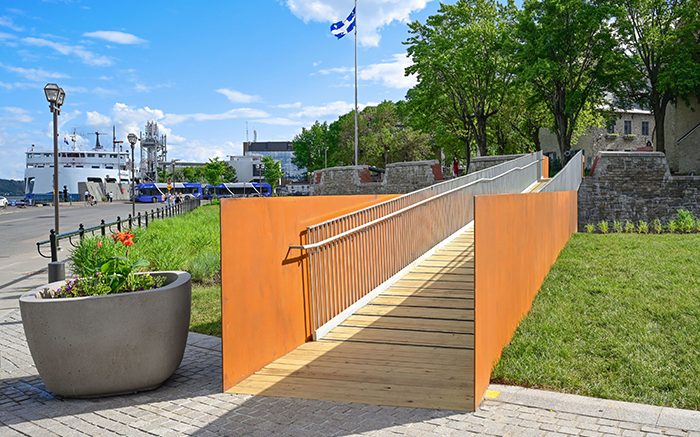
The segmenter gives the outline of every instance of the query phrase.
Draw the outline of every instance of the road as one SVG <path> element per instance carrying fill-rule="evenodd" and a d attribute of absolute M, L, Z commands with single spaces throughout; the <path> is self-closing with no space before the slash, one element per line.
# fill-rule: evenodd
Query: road
<path fill-rule="evenodd" d="M 44 207 L 12 208 L 0 209 L 0 310 L 17 307 L 17 297 L 25 291 L 45 283 L 47 279 L 47 273 L 35 273 L 47 267 L 48 260 L 41 257 L 36 251 L 36 242 L 47 239 L 50 231 L 54 226 L 53 206 Z M 81 223 L 86 227 L 99 225 L 101 219 L 108 221 L 115 221 L 117 216 L 126 217 L 131 213 L 131 204 L 126 202 L 116 202 L 112 203 L 100 203 L 92 208 L 82 203 L 73 203 L 73 206 L 61 204 L 59 213 L 61 232 L 77 229 Z M 136 211 L 145 212 L 155 208 L 150 204 L 136 204 Z M 63 260 L 69 255 L 68 244 L 63 242 L 63 248 L 58 257 Z M 45 254 L 50 254 L 47 246 Z"/>

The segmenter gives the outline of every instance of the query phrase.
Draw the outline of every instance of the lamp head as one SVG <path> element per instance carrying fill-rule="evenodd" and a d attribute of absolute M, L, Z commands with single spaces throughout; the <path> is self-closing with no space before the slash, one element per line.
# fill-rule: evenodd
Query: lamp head
<path fill-rule="evenodd" d="M 138 139 L 136 135 L 132 133 L 129 133 L 127 137 L 127 139 L 130 144 L 133 149 Z"/>
<path fill-rule="evenodd" d="M 49 83 L 45 85 L 44 90 L 47 101 L 51 104 L 55 104 L 58 100 L 61 89 L 57 84 L 53 83 Z"/>
<path fill-rule="evenodd" d="M 63 105 L 65 97 L 65 93 L 63 89 L 64 88 L 59 88 L 59 91 L 56 103 L 56 106 L 60 108 Z"/>

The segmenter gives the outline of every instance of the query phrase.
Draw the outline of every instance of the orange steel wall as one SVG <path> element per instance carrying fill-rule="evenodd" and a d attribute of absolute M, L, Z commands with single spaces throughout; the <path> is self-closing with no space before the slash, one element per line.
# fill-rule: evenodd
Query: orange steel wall
<path fill-rule="evenodd" d="M 223 200 L 221 206 L 222 319 L 223 390 L 227 390 L 256 371 L 311 339 L 311 330 L 307 322 L 309 314 L 306 263 L 302 263 L 299 250 L 288 250 L 289 244 L 301 244 L 305 242 L 304 232 L 307 226 L 395 197 L 391 195 L 365 195 L 361 196 L 328 196 L 234 199 Z"/>
<path fill-rule="evenodd" d="M 543 156 L 542 159 L 542 178 L 549 178 L 549 160 L 548 156 Z"/>
<path fill-rule="evenodd" d="M 577 228 L 577 193 L 573 191 L 561 192 L 482 196 L 475 198 L 475 383 L 475 409 L 479 405 L 490 379 L 491 372 L 503 349 L 510 341 L 520 321 L 527 313 L 542 283 L 559 254 Z"/>

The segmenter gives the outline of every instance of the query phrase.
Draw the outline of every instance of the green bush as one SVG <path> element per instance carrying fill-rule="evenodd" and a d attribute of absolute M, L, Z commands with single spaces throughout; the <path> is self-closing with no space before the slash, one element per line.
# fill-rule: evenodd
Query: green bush
<path fill-rule="evenodd" d="M 677 231 L 683 233 L 690 233 L 694 231 L 696 226 L 695 222 L 695 218 L 693 214 L 689 210 L 683 209 L 679 209 L 674 220 L 675 226 Z"/>
<path fill-rule="evenodd" d="M 652 226 L 654 233 L 659 234 L 661 234 L 662 233 L 664 229 L 662 224 L 660 220 L 657 218 L 652 221 Z"/>
<path fill-rule="evenodd" d="M 220 269 L 220 254 L 216 251 L 209 251 L 198 254 L 188 262 L 186 270 L 192 275 L 192 279 L 199 282 L 208 283 L 216 282 Z"/>
<path fill-rule="evenodd" d="M 612 227 L 614 232 L 617 233 L 621 233 L 623 230 L 622 222 L 615 220 L 614 219 Z"/>
<path fill-rule="evenodd" d="M 649 226 L 647 222 L 642 220 L 640 220 L 638 224 L 638 232 L 641 234 L 648 234 L 649 232 Z"/>
<path fill-rule="evenodd" d="M 696 232 L 700 232 L 700 219 L 699 217 L 696 221 Z"/>
<path fill-rule="evenodd" d="M 584 226 L 586 232 L 590 234 L 595 232 L 595 227 L 594 225 L 589 223 L 590 224 L 586 224 L 585 227 Z"/>
<path fill-rule="evenodd" d="M 115 241 L 110 237 L 89 237 L 83 239 L 72 251 L 69 260 L 70 270 L 74 276 L 83 277 L 92 276 L 99 272 L 102 265 L 114 257 L 119 256 L 124 256 L 127 254 L 126 247 L 122 244 Z"/>
<path fill-rule="evenodd" d="M 636 231 L 636 227 L 634 223 L 629 220 L 626 220 L 625 223 L 624 228 L 624 232 L 627 233 L 633 233 Z"/>
<path fill-rule="evenodd" d="M 667 231 L 670 233 L 675 233 L 679 231 L 678 226 L 675 220 L 671 220 L 668 224 L 667 227 Z"/>
<path fill-rule="evenodd" d="M 600 221 L 597 226 L 598 226 L 599 231 L 603 234 L 608 234 L 609 232 L 609 226 L 607 221 Z"/>

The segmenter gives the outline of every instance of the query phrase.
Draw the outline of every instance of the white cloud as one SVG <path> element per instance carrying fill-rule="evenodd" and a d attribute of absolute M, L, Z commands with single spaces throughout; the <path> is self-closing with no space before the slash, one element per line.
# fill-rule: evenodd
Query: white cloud
<path fill-rule="evenodd" d="M 406 54 L 393 54 L 393 60 L 376 64 L 372 64 L 362 68 L 359 73 L 360 80 L 379 82 L 388 87 L 400 89 L 409 89 L 416 85 L 417 81 L 415 75 L 405 76 L 405 69 L 413 64 L 411 60 Z"/>
<path fill-rule="evenodd" d="M 390 24 L 395 21 L 406 22 L 410 19 L 410 13 L 424 9 L 431 0 L 365 0 L 357 11 L 359 43 L 365 46 L 378 46 L 381 38 L 380 33 L 381 28 Z M 328 23 L 345 19 L 351 11 L 351 3 L 346 0 L 286 0 L 286 4 L 292 13 L 306 22 L 313 21 Z"/>
<path fill-rule="evenodd" d="M 181 114 L 165 114 L 165 121 L 170 124 L 176 124 L 187 121 L 214 121 L 247 118 L 266 118 L 269 116 L 265 111 L 249 108 L 236 108 L 220 113 L 203 113 Z"/>
<path fill-rule="evenodd" d="M 29 123 L 33 121 L 33 118 L 29 115 L 29 111 L 25 109 L 17 107 L 11 106 L 1 108 L 3 113 L 0 117 L 3 121 L 18 123 Z"/>
<path fill-rule="evenodd" d="M 412 64 L 411 59 L 404 53 L 393 54 L 391 59 L 382 62 L 359 67 L 358 75 L 360 80 L 365 81 L 379 83 L 389 88 L 404 89 L 408 89 L 414 86 L 417 82 L 415 75 L 405 76 L 405 69 Z M 316 74 L 325 75 L 340 75 L 343 80 L 348 80 L 352 78 L 353 67 L 333 67 L 324 69 L 318 70 Z"/>
<path fill-rule="evenodd" d="M 230 102 L 235 103 L 249 103 L 254 102 L 260 100 L 260 97 L 258 96 L 246 94 L 232 89 L 226 88 L 220 88 L 215 91 L 225 96 Z"/>
<path fill-rule="evenodd" d="M 17 36 L 8 33 L 2 32 L 0 32 L 0 40 L 6 40 L 15 39 L 16 37 Z"/>
<path fill-rule="evenodd" d="M 354 110 L 354 103 L 342 101 L 334 101 L 336 102 L 331 102 L 325 105 L 315 106 L 309 106 L 303 107 L 301 111 L 292 114 L 293 117 L 302 117 L 312 119 L 324 119 L 333 118 L 347 113 Z M 367 106 L 374 106 L 378 104 L 375 102 L 369 102 L 367 103 L 358 105 L 360 111 Z"/>
<path fill-rule="evenodd" d="M 270 117 L 268 118 L 264 118 L 252 120 L 252 123 L 281 126 L 303 126 L 306 124 L 299 120 L 292 120 L 288 118 L 282 117 Z"/>
<path fill-rule="evenodd" d="M 94 66 L 109 66 L 113 63 L 112 59 L 106 56 L 96 54 L 86 49 L 79 45 L 70 45 L 51 41 L 43 38 L 27 37 L 22 39 L 23 42 L 29 45 L 40 47 L 48 47 L 66 56 L 76 57 L 86 64 Z"/>
<path fill-rule="evenodd" d="M 23 28 L 15 24 L 12 19 L 6 16 L 2 16 L 1 18 L 0 16 L 0 26 L 5 27 L 17 32 L 20 32 L 24 30 Z"/>
<path fill-rule="evenodd" d="M 117 31 L 111 31 L 99 30 L 101 31 L 87 32 L 82 36 L 99 39 L 113 43 L 127 45 L 142 44 L 146 42 L 146 40 L 140 38 L 135 35 L 128 33 Z"/>
<path fill-rule="evenodd" d="M 96 127 L 103 127 L 108 126 L 112 124 L 112 119 L 108 116 L 102 114 L 96 111 L 88 111 L 86 114 L 86 123 L 91 126 Z"/>
<path fill-rule="evenodd" d="M 49 80 L 56 79 L 69 78 L 69 76 L 62 73 L 55 72 L 51 72 L 38 68 L 26 68 L 0 64 L 0 66 L 6 70 L 14 73 L 21 76 L 26 79 L 31 81 L 40 82 L 44 82 Z"/>

